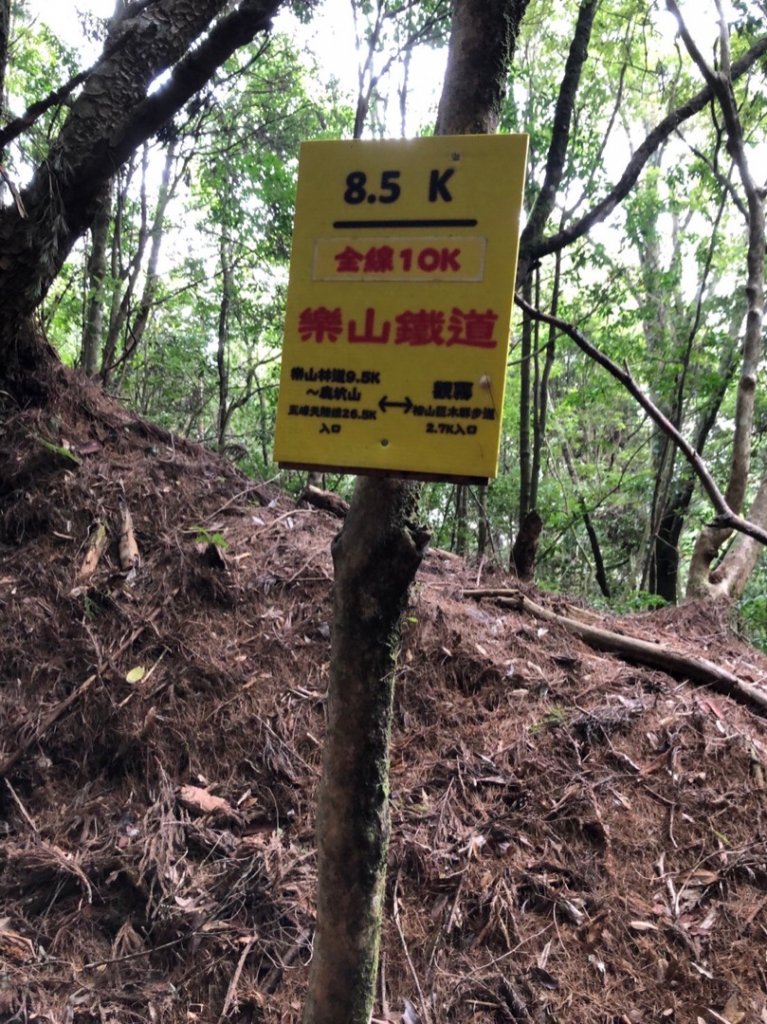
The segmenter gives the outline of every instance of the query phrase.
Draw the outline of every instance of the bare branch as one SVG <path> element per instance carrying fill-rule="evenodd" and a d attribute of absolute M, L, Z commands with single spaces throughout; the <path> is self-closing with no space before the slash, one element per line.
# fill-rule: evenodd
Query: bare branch
<path fill-rule="evenodd" d="M 665 415 L 639 387 L 627 369 L 622 369 L 592 343 L 573 325 L 557 317 L 553 317 L 535 308 L 516 295 L 514 302 L 532 318 L 554 327 L 573 340 L 584 353 L 604 368 L 621 383 L 658 427 L 669 436 L 688 461 L 717 512 L 717 516 L 713 525 L 717 528 L 735 529 L 767 545 L 767 531 L 735 514 L 727 503 L 700 456 Z"/>
<path fill-rule="evenodd" d="M 702 110 L 714 98 L 714 91 L 708 83 L 704 88 L 661 120 L 657 126 L 649 133 L 633 155 L 620 179 L 603 200 L 577 222 L 530 246 L 529 259 L 534 260 L 562 249 L 584 235 L 596 224 L 605 220 L 628 194 L 635 184 L 648 160 L 663 142 L 684 122 Z M 763 35 L 739 60 L 732 63 L 732 81 L 739 79 L 767 52 L 767 35 Z"/>

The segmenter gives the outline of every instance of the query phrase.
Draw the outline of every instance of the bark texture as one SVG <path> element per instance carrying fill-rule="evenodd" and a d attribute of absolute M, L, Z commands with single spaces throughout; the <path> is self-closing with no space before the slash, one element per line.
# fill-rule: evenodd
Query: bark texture
<path fill-rule="evenodd" d="M 56 140 L 22 195 L 24 215 L 16 204 L 8 206 L 0 214 L 0 307 L 5 312 L 0 330 L 0 376 L 8 389 L 26 398 L 30 376 L 45 377 L 57 364 L 51 350 L 22 325 L 41 302 L 76 239 L 89 227 L 105 184 L 123 162 L 205 84 L 223 60 L 267 27 L 281 0 L 243 0 L 235 10 L 221 15 L 228 5 L 222 0 L 156 0 L 138 6 L 117 22 L 107 42 L 105 55 L 90 73 Z M 169 80 L 149 95 L 149 88 L 161 73 L 172 68 Z"/>
<path fill-rule="evenodd" d="M 412 486 L 400 480 L 359 478 L 346 521 L 332 548 L 335 572 L 331 669 L 328 702 L 328 724 L 317 818 L 318 854 L 318 891 L 317 924 L 308 997 L 304 1014 L 304 1024 L 368 1024 L 374 996 L 389 829 L 388 798 L 389 750 L 393 691 L 399 624 L 410 586 L 428 544 L 428 535 L 414 524 L 416 504 Z"/>
<path fill-rule="evenodd" d="M 521 22 L 530 0 L 455 0 L 445 79 L 438 112 L 436 134 L 477 134 L 492 133 L 497 129 L 509 70 L 510 58 L 513 53 Z"/>

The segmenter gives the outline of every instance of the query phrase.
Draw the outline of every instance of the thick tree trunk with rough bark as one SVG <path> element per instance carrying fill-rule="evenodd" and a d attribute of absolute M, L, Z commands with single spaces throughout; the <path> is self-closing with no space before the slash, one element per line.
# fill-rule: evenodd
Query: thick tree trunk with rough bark
<path fill-rule="evenodd" d="M 510 56 L 514 51 L 519 30 L 529 0 L 454 0 L 447 68 L 438 112 L 437 134 L 479 134 L 494 133 L 497 129 L 508 76 Z"/>
<path fill-rule="evenodd" d="M 75 240 L 89 227 L 105 184 L 125 160 L 207 82 L 218 66 L 241 46 L 267 27 L 281 0 L 244 0 L 228 13 L 225 0 L 155 0 L 120 19 L 108 37 L 103 58 L 87 78 L 56 140 L 21 196 L 23 204 L 8 204 L 0 214 L 0 387 L 21 399 L 42 398 L 60 371 L 55 354 L 33 330 L 30 318 L 58 273 Z M 168 81 L 150 94 L 150 86 L 166 70 L 172 69 Z"/>

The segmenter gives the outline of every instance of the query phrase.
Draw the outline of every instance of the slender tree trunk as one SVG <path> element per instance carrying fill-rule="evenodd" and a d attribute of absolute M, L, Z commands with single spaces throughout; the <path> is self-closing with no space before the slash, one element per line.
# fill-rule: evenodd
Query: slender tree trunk
<path fill-rule="evenodd" d="M 456 514 L 454 524 L 453 551 L 464 558 L 468 552 L 468 512 L 467 508 L 468 496 L 468 487 L 464 485 L 456 485 Z"/>
<path fill-rule="evenodd" d="M 11 0 L 0 0 L 0 121 L 5 122 L 6 107 L 5 96 L 5 80 L 8 61 L 11 14 Z M 0 153 L 0 161 L 2 158 L 2 153 Z"/>
<path fill-rule="evenodd" d="M 227 229 L 223 228 L 220 243 L 220 255 L 222 274 L 222 286 L 219 311 L 216 359 L 218 378 L 217 446 L 219 452 L 223 453 L 225 447 L 227 430 L 230 412 L 229 393 L 229 317 L 234 285 L 231 257 L 231 245 Z"/>
<path fill-rule="evenodd" d="M 165 229 L 165 218 L 168 206 L 173 196 L 175 189 L 171 182 L 171 174 L 176 157 L 177 141 L 173 138 L 166 153 L 157 201 L 149 233 L 150 248 L 144 283 L 137 311 L 130 325 L 123 353 L 119 359 L 120 373 L 116 390 L 120 390 L 128 366 L 140 345 L 154 306 L 159 282 L 159 261 Z"/>
<path fill-rule="evenodd" d="M 88 297 L 82 341 L 81 360 L 81 367 L 88 376 L 94 376 L 98 373 L 102 336 L 105 295 L 104 284 L 107 266 L 107 249 L 112 203 L 110 181 L 99 200 L 91 232 L 91 251 L 88 263 Z"/>
<path fill-rule="evenodd" d="M 335 572 L 332 643 L 327 732 L 317 818 L 318 854 L 317 928 L 304 1021 L 311 1024 L 368 1024 L 374 996 L 389 829 L 388 800 L 389 747 L 395 664 L 400 617 L 429 536 L 412 525 L 417 506 L 413 488 L 401 480 L 359 478 L 345 523 L 332 548 Z"/>
<path fill-rule="evenodd" d="M 519 421 L 519 495 L 518 518 L 522 524 L 531 508 L 530 499 L 531 477 L 530 419 L 531 413 L 531 359 L 533 326 L 531 318 L 525 314 L 523 319 L 521 337 Z M 528 277 L 522 284 L 523 298 L 530 304 L 532 299 L 532 281 Z"/>
<path fill-rule="evenodd" d="M 110 307 L 110 322 L 104 345 L 100 375 L 103 384 L 107 386 L 116 367 L 121 363 L 123 356 L 118 354 L 118 344 L 122 338 L 123 354 L 129 343 L 125 336 L 133 298 L 142 270 L 150 233 L 149 229 L 147 191 L 147 176 L 149 164 L 149 148 L 145 145 L 142 150 L 141 164 L 140 215 L 138 234 L 129 262 L 125 263 L 127 256 L 122 250 L 124 220 L 133 168 L 126 176 L 118 199 L 112 250 L 112 258 L 114 290 Z M 125 283 L 121 291 L 118 281 Z"/>
<path fill-rule="evenodd" d="M 488 509 L 488 485 L 480 485 L 478 488 L 478 516 L 477 539 L 477 553 L 479 560 L 485 555 L 488 545 L 492 540 L 490 533 L 490 527 Z"/>
<path fill-rule="evenodd" d="M 538 508 L 538 491 L 542 467 L 544 446 L 548 421 L 549 383 L 556 353 L 556 330 L 550 324 L 543 369 L 536 381 L 536 391 L 535 414 L 533 424 L 533 449 L 530 490 L 530 508 Z M 555 270 L 552 290 L 551 311 L 553 316 L 558 316 L 561 267 L 561 252 L 555 255 Z M 541 302 L 538 297 L 537 304 Z"/>
<path fill-rule="evenodd" d="M 736 514 L 742 510 L 747 490 L 751 457 L 752 431 L 757 374 L 763 350 L 762 329 L 764 312 L 765 210 L 765 191 L 757 185 L 750 170 L 738 105 L 733 91 L 728 29 L 720 0 L 716 0 L 720 28 L 719 43 L 721 69 L 710 68 L 688 31 L 675 0 L 667 0 L 667 6 L 678 18 L 681 34 L 689 53 L 714 93 L 726 128 L 729 151 L 737 167 L 746 198 L 748 210 L 748 239 L 746 292 L 746 320 L 740 377 L 736 401 L 733 449 L 725 501 Z M 723 595 L 722 586 L 711 572 L 711 566 L 732 532 L 707 525 L 698 536 L 692 555 L 688 579 L 687 595 L 692 598 Z"/>
<path fill-rule="evenodd" d="M 584 498 L 580 490 L 580 484 L 571 453 L 568 447 L 565 443 L 562 449 L 567 470 L 575 490 L 577 502 L 589 542 L 594 561 L 595 575 L 600 590 L 604 597 L 610 598 L 611 596 L 604 560 L 602 555 L 600 543 Z"/>

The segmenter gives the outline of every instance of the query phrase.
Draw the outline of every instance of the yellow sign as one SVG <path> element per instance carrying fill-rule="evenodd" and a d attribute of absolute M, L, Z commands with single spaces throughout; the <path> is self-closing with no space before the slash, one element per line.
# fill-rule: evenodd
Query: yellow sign
<path fill-rule="evenodd" d="M 381 471 L 423 478 L 484 480 L 496 475 L 527 145 L 525 135 L 482 135 L 379 142 L 312 142 L 302 145 L 276 431 L 275 458 L 282 466 L 360 472 Z"/>

